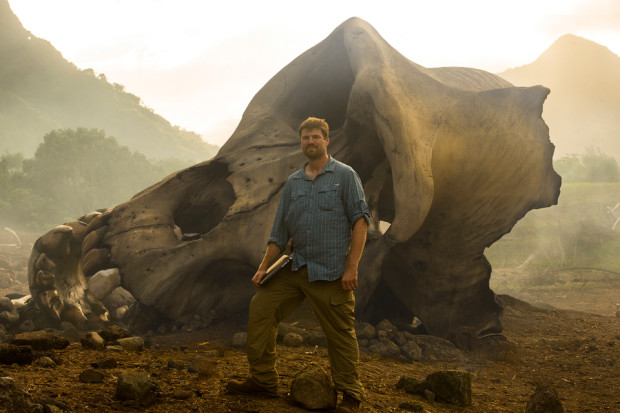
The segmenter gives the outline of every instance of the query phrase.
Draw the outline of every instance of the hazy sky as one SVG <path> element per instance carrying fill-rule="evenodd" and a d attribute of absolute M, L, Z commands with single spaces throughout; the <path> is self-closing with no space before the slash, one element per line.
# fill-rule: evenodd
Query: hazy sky
<path fill-rule="evenodd" d="M 82 69 L 91 68 L 106 75 L 109 81 L 125 85 L 127 91 L 141 97 L 144 103 L 175 125 L 200 133 L 211 143 L 221 145 L 230 135 L 250 100 L 267 81 L 294 58 L 322 40 L 344 20 L 357 15 L 367 21 L 393 46 L 411 60 L 425 67 L 450 66 L 469 66 L 496 73 L 532 62 L 561 35 L 571 33 L 600 43 L 620 56 L 620 0 L 372 0 L 317 0 L 310 2 L 267 0 L 258 1 L 136 0 L 9 0 L 9 4 L 24 26 L 36 36 L 50 41 L 66 58 Z"/>

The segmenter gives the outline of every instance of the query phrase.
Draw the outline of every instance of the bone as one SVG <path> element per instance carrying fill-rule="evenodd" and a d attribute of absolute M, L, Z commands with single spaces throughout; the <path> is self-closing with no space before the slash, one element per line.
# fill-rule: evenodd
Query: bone
<path fill-rule="evenodd" d="M 86 277 L 90 277 L 100 270 L 107 268 L 109 264 L 110 250 L 106 248 L 91 249 L 86 255 L 83 260 L 82 266 L 83 272 Z"/>
<path fill-rule="evenodd" d="M 72 227 L 65 225 L 59 225 L 49 232 L 37 240 L 37 247 L 39 251 L 43 252 L 52 259 L 65 257 L 70 253 L 70 242 L 72 235 Z"/>
<path fill-rule="evenodd" d="M 88 320 L 104 320 L 95 297 L 77 287 L 99 270 L 118 267 L 124 288 L 138 300 L 135 308 L 148 308 L 175 320 L 189 314 L 245 317 L 254 289 L 249 281 L 263 255 L 284 181 L 306 161 L 299 147 L 298 124 L 310 115 L 326 119 L 331 127 L 329 153 L 357 170 L 374 217 L 359 271 L 360 286 L 356 294 L 357 314 L 371 322 L 400 316 L 409 322 L 416 315 L 431 334 L 446 337 L 453 330 L 467 325 L 478 333 L 501 332 L 501 309 L 488 285 L 492 270 L 483 251 L 506 233 L 531 209 L 557 204 L 561 180 L 552 167 L 553 146 L 541 112 L 549 90 L 543 87 L 517 88 L 493 74 L 470 68 L 427 69 L 401 56 L 368 23 L 354 17 L 340 25 L 331 35 L 276 74 L 253 98 L 234 133 L 213 159 L 179 171 L 110 210 L 78 219 L 87 223 L 88 251 L 71 252 L 66 260 L 52 258 L 56 264 L 56 286 L 61 296 L 82 293 L 81 306 Z M 91 241 L 88 235 L 108 225 L 102 240 Z M 34 248 L 32 262 L 47 250 Z M 391 224 L 382 235 L 378 225 L 381 221 Z"/>
<path fill-rule="evenodd" d="M 101 270 L 94 274 L 88 281 L 88 289 L 90 292 L 96 299 L 101 300 L 110 294 L 113 290 L 121 285 L 121 277 L 118 268 L 110 268 L 112 269 Z"/>

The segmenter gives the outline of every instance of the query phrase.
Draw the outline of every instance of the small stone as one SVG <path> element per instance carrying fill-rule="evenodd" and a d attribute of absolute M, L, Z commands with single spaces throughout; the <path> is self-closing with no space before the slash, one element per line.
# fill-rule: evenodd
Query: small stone
<path fill-rule="evenodd" d="M 402 389 L 408 393 L 413 394 L 418 394 L 423 395 L 425 390 L 427 389 L 427 384 L 423 381 L 421 381 L 411 377 L 406 377 L 402 376 L 399 380 L 396 386 L 397 389 Z"/>
<path fill-rule="evenodd" d="M 140 337 L 129 337 L 123 338 L 117 340 L 118 344 L 126 351 L 133 352 L 140 352 L 144 350 L 144 340 Z"/>
<path fill-rule="evenodd" d="M 44 356 L 35 360 L 33 364 L 38 367 L 47 368 L 51 368 L 56 367 L 56 364 L 50 357 Z"/>
<path fill-rule="evenodd" d="M 548 385 L 538 385 L 535 391 L 527 402 L 525 409 L 525 413 L 563 413 L 564 411 L 563 407 L 556 390 L 552 387 Z"/>
<path fill-rule="evenodd" d="M 431 391 L 427 389 L 425 389 L 423 393 L 425 398 L 430 402 L 434 402 L 436 397 L 434 393 Z"/>
<path fill-rule="evenodd" d="M 105 341 L 98 333 L 94 332 L 86 332 L 82 337 L 80 341 L 83 347 L 86 348 L 98 350 L 103 350 L 105 347 Z"/>
<path fill-rule="evenodd" d="M 156 401 L 158 389 L 156 385 L 151 381 L 146 373 L 124 373 L 119 376 L 116 389 L 115 396 L 119 401 L 134 401 L 141 406 L 150 406 Z"/>
<path fill-rule="evenodd" d="M 83 383 L 102 383 L 104 380 L 104 374 L 98 371 L 92 369 L 89 369 L 82 371 L 79 376 L 79 381 Z"/>
<path fill-rule="evenodd" d="M 185 400 L 189 399 L 194 395 L 193 391 L 189 390 L 175 390 L 172 396 L 174 399 L 181 400 Z"/>
<path fill-rule="evenodd" d="M 33 321 L 34 320 L 26 320 L 18 326 L 21 331 L 28 332 L 33 331 L 37 329 Z"/>
<path fill-rule="evenodd" d="M 191 373 L 198 373 L 199 376 L 207 378 L 214 376 L 217 372 L 217 362 L 214 361 L 201 356 L 199 356 L 191 360 L 187 370 Z"/>
<path fill-rule="evenodd" d="M 97 368 L 108 369 L 115 368 L 117 365 L 117 361 L 115 358 L 111 357 L 104 357 L 92 363 L 91 364 L 92 367 Z"/>
<path fill-rule="evenodd" d="M 239 332 L 239 333 L 234 334 L 232 338 L 232 346 L 235 347 L 239 348 L 243 348 L 246 346 L 247 338 L 247 333 L 243 332 Z"/>
<path fill-rule="evenodd" d="M 98 331 L 98 333 L 106 342 L 110 342 L 120 340 L 118 339 L 126 338 L 131 336 L 131 334 L 128 330 L 121 327 L 117 325 L 112 325 L 107 328 Z"/>
<path fill-rule="evenodd" d="M 288 347 L 298 347 L 302 345 L 303 343 L 303 337 L 300 335 L 296 333 L 289 333 L 284 337 L 283 342 L 283 344 Z"/>
<path fill-rule="evenodd" d="M 400 403 L 398 407 L 403 410 L 412 412 L 417 413 L 423 413 L 424 411 L 423 405 L 418 402 L 412 401 L 406 401 L 401 403 Z"/>

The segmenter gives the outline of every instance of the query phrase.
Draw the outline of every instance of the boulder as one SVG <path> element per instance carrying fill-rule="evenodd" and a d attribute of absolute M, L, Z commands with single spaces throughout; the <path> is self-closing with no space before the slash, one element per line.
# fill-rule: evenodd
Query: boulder
<path fill-rule="evenodd" d="M 80 341 L 83 347 L 86 348 L 98 350 L 102 350 L 105 348 L 106 344 L 104 340 L 98 333 L 94 332 L 86 332 L 82 337 Z"/>
<path fill-rule="evenodd" d="M 328 409 L 332 409 L 336 406 L 337 398 L 336 390 L 332 383 L 330 378 L 324 370 L 319 367 L 314 366 L 310 366 L 295 376 L 291 384 L 290 393 L 293 400 L 304 408 L 309 410 Z"/>
<path fill-rule="evenodd" d="M 31 397 L 26 392 L 19 388 L 12 377 L 0 377 L 0 411 L 5 412 L 16 412 L 41 413 L 44 411 L 43 406 L 33 401 Z"/>
<path fill-rule="evenodd" d="M 303 343 L 303 337 L 296 333 L 292 333 L 292 332 L 285 335 L 283 340 L 283 344 L 288 347 L 298 347 L 302 345 Z"/>
<path fill-rule="evenodd" d="M 532 394 L 527 403 L 525 409 L 525 413 L 563 413 L 564 409 L 557 392 L 556 389 L 549 385 L 543 385 L 539 384 L 536 388 L 535 392 Z"/>
<path fill-rule="evenodd" d="M 117 340 L 118 344 L 125 350 L 129 352 L 140 352 L 144 350 L 145 343 L 143 338 L 135 336 L 136 337 L 130 337 L 122 338 Z"/>
<path fill-rule="evenodd" d="M 139 405 L 143 407 L 149 406 L 155 403 L 157 397 L 158 389 L 157 385 L 149 379 L 148 373 L 122 373 L 118 378 L 115 394 L 116 399 L 122 401 L 135 401 Z"/>
<path fill-rule="evenodd" d="M 101 383 L 104 381 L 105 375 L 102 373 L 98 371 L 92 369 L 88 369 L 83 371 L 82 371 L 79 376 L 79 381 L 83 383 Z"/>
<path fill-rule="evenodd" d="M 24 345 L 31 346 L 33 350 L 43 351 L 55 349 L 61 350 L 66 348 L 70 343 L 68 339 L 59 335 L 54 334 L 43 330 L 16 334 L 11 341 L 12 344 L 19 345 Z"/>
<path fill-rule="evenodd" d="M 121 277 L 118 268 L 111 268 L 109 269 L 101 270 L 95 273 L 88 281 L 88 289 L 90 292 L 96 299 L 101 300 L 110 294 L 115 289 L 121 286 Z"/>
<path fill-rule="evenodd" d="M 8 344 L 0 344 L 0 363 L 8 365 L 14 364 L 23 365 L 31 364 L 35 357 L 32 347 L 28 346 L 19 346 L 12 344 Z"/>
<path fill-rule="evenodd" d="M 437 398 L 445 402 L 459 406 L 470 406 L 472 402 L 471 387 L 471 376 L 469 372 L 452 370 L 447 371 L 439 371 L 432 373 L 427 376 L 425 381 L 429 390 L 433 392 Z"/>

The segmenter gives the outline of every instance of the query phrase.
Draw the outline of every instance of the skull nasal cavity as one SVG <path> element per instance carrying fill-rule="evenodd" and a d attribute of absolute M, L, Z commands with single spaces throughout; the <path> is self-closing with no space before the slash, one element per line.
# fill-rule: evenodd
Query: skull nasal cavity
<path fill-rule="evenodd" d="M 181 229 L 184 234 L 195 233 L 205 234 L 217 225 L 223 218 L 235 200 L 233 187 L 226 179 L 229 174 L 227 165 L 220 162 L 212 162 L 206 165 L 198 165 L 180 173 L 178 177 L 185 187 L 184 196 L 180 198 L 173 212 L 174 221 Z"/>

